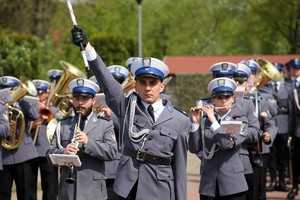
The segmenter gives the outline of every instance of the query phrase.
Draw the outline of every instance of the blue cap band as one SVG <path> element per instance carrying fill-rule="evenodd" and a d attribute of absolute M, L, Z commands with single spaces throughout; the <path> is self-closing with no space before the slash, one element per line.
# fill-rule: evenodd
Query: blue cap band
<path fill-rule="evenodd" d="M 44 90 L 44 91 L 48 90 L 48 86 L 40 86 L 35 88 L 38 90 Z"/>
<path fill-rule="evenodd" d="M 54 80 L 60 79 L 61 75 L 51 75 L 50 74 L 49 79 L 56 79 Z"/>
<path fill-rule="evenodd" d="M 18 82 L 11 82 L 7 84 L 3 84 L 2 86 L 6 88 L 12 87 L 16 87 L 20 85 L 19 84 Z"/>
<path fill-rule="evenodd" d="M 93 95 L 94 97 L 96 94 L 96 92 L 92 89 L 88 87 L 83 86 L 80 86 L 73 88 L 73 95 L 75 93 L 79 94 L 77 93 L 89 93 Z"/>
<path fill-rule="evenodd" d="M 249 77 L 251 75 L 246 72 L 242 70 L 238 70 L 233 74 L 238 75 L 245 75 L 248 79 Z"/>
<path fill-rule="evenodd" d="M 152 75 L 162 79 L 164 78 L 164 74 L 159 70 L 157 68 L 151 67 L 147 67 L 149 68 L 141 68 L 137 70 L 136 69 L 135 76 L 139 77 L 137 76 L 146 75 L 150 75 L 150 76 Z"/>
<path fill-rule="evenodd" d="M 233 94 L 233 89 L 231 87 L 225 86 L 219 86 L 221 87 L 217 87 L 211 91 L 213 92 L 212 93 L 222 92 L 229 91 L 227 92 L 232 92 Z"/>
<path fill-rule="evenodd" d="M 119 73 L 113 72 L 111 72 L 112 75 L 117 77 L 121 77 L 120 76 L 124 78 L 125 80 L 127 76 L 125 74 L 118 72 Z"/>
<path fill-rule="evenodd" d="M 232 70 L 223 71 L 221 70 L 216 70 L 212 71 L 213 75 L 225 75 L 223 74 L 228 75 L 226 74 L 230 75 L 233 75 L 234 73 L 234 71 Z"/>
<path fill-rule="evenodd" d="M 294 67 L 299 68 L 300 66 L 300 60 L 296 59 L 294 60 L 293 60 L 286 65 L 288 67 Z"/>

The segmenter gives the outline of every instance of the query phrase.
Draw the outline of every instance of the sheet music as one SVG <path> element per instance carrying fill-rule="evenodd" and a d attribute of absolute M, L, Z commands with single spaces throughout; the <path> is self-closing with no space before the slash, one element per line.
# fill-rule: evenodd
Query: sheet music
<path fill-rule="evenodd" d="M 234 134 L 232 133 L 237 133 L 242 134 L 242 121 L 221 121 L 220 128 L 220 133 L 224 133 L 225 134 L 230 133 Z"/>
<path fill-rule="evenodd" d="M 39 107 L 39 99 L 40 98 L 36 97 L 25 95 L 23 98 L 25 101 L 30 103 L 34 108 L 38 109 Z"/>
<path fill-rule="evenodd" d="M 105 99 L 105 94 L 103 93 L 97 93 L 95 97 L 96 98 L 96 102 L 98 105 L 105 106 L 107 105 Z"/>
<path fill-rule="evenodd" d="M 58 154 L 50 154 L 50 157 L 51 161 L 54 165 L 63 166 L 73 166 L 80 167 L 82 164 L 80 159 L 78 155 L 74 155 Z"/>
<path fill-rule="evenodd" d="M 1 89 L 0 92 L 0 101 L 6 103 L 13 100 L 8 88 L 4 88 L 6 89 Z"/>
<path fill-rule="evenodd" d="M 241 102 L 243 102 L 243 97 L 245 92 L 245 88 L 243 87 L 237 87 L 234 93 L 235 97 L 235 98 Z"/>

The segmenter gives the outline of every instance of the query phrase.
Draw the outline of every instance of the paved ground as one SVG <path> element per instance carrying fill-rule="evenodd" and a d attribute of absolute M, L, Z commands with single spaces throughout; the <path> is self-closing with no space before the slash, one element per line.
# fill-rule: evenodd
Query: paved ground
<path fill-rule="evenodd" d="M 189 154 L 188 157 L 188 167 L 187 165 L 188 181 L 187 185 L 188 187 L 188 193 L 187 200 L 199 200 L 199 196 L 198 192 L 200 176 L 199 177 L 200 169 L 200 161 L 195 155 L 191 154 Z M 285 200 L 287 195 L 287 192 L 281 192 L 275 191 L 273 192 L 268 192 L 267 195 L 267 199 L 270 200 Z M 300 192 L 298 196 L 296 196 L 295 200 L 300 200 Z M 291 187 L 291 185 L 288 185 L 288 187 Z"/>
<path fill-rule="evenodd" d="M 194 155 L 189 153 L 188 156 L 188 161 L 187 170 L 188 176 L 187 189 L 188 191 L 187 200 L 199 200 L 199 195 L 198 191 L 199 185 L 200 175 L 199 177 L 200 169 L 200 160 Z M 287 192 L 280 192 L 274 191 L 276 192 L 268 192 L 267 195 L 267 199 L 270 200 L 285 200 L 286 196 L 287 196 Z M 42 200 L 42 193 L 40 190 L 38 193 L 38 200 Z M 12 196 L 12 200 L 17 200 L 15 192 L 13 192 Z M 296 200 L 300 200 L 300 192 L 299 195 L 294 199 Z M 291 184 L 287 186 L 291 187 Z"/>

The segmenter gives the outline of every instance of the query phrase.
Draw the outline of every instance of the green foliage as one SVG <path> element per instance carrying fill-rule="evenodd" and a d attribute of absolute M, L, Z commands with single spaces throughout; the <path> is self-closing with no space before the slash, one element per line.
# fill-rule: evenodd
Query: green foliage
<path fill-rule="evenodd" d="M 97 52 L 101 55 L 101 57 L 106 64 L 107 66 L 116 64 L 124 66 L 127 59 L 128 58 L 137 55 L 137 41 L 134 39 L 128 38 L 121 35 L 113 34 L 115 35 L 109 34 L 101 34 L 92 38 L 91 37 L 91 42 L 95 48 Z"/>
<path fill-rule="evenodd" d="M 205 98 L 210 96 L 208 92 L 207 91 L 207 86 L 209 82 L 211 79 L 211 74 L 179 74 L 177 75 L 176 76 L 176 83 L 174 95 L 174 102 L 176 102 L 176 105 L 186 112 L 188 113 L 191 107 L 195 106 L 195 102 L 200 98 Z"/>
<path fill-rule="evenodd" d="M 9 75 L 17 77 L 21 76 L 25 76 L 29 78 L 33 78 L 38 72 L 38 67 L 40 55 L 39 56 L 38 40 L 35 36 L 21 35 L 16 34 L 3 37 L 0 38 L 0 75 Z"/>

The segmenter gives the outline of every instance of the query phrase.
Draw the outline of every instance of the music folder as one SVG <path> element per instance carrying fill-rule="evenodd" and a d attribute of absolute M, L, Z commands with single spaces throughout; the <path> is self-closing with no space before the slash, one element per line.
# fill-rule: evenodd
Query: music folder
<path fill-rule="evenodd" d="M 242 125 L 242 121 L 221 121 L 220 128 L 220 133 L 228 133 L 235 134 L 233 133 L 243 134 Z"/>
<path fill-rule="evenodd" d="M 58 154 L 50 154 L 50 157 L 51 161 L 54 165 L 63 166 L 73 166 L 80 167 L 82 164 L 80 159 L 78 155 L 74 155 Z"/>

